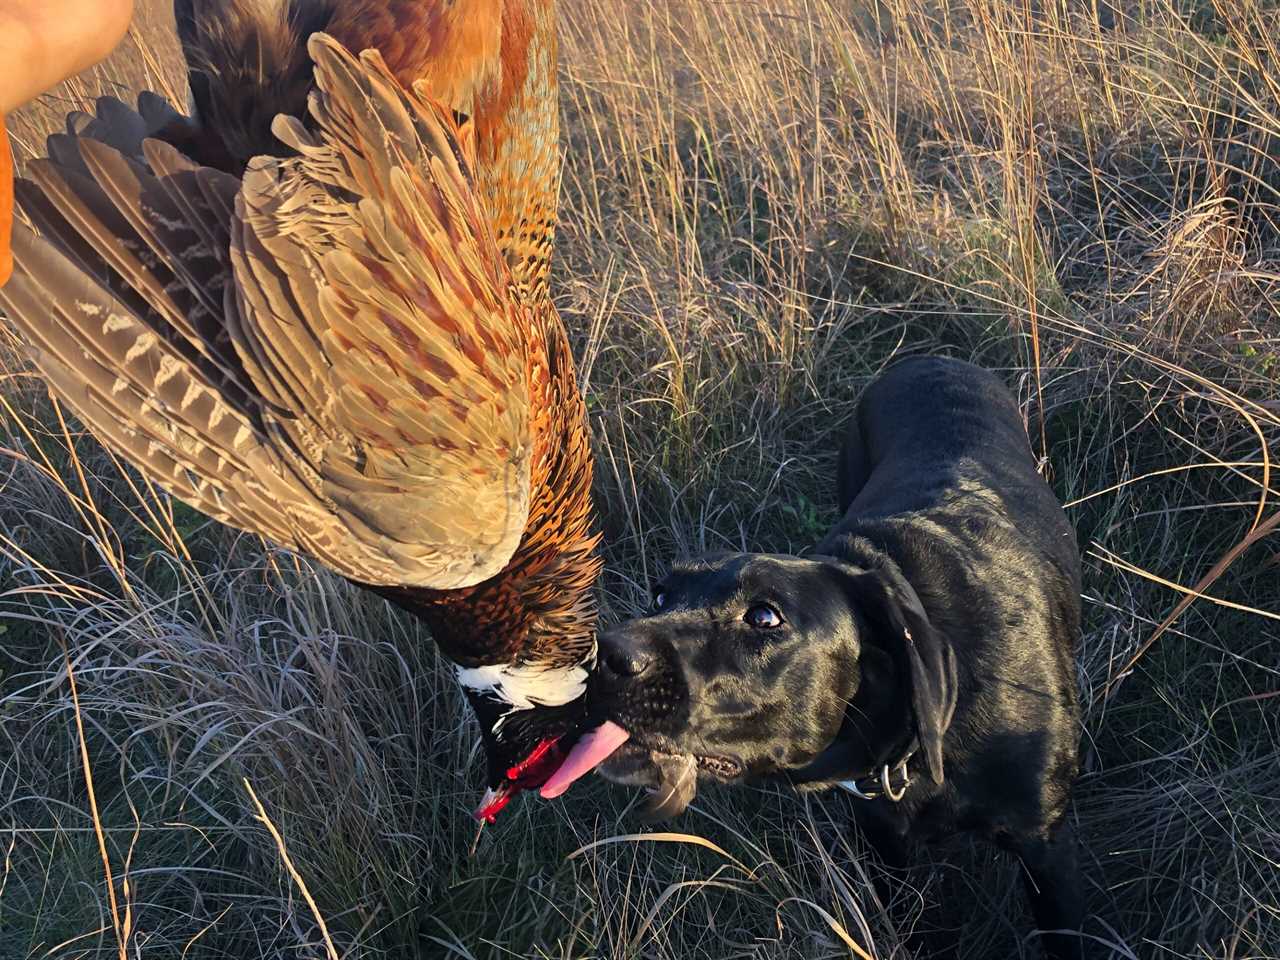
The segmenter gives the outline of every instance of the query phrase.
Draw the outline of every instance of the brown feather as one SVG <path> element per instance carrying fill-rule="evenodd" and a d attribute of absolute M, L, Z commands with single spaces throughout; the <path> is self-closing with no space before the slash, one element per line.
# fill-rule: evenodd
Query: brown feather
<path fill-rule="evenodd" d="M 190 82 L 196 109 L 196 118 L 162 117 L 153 107 L 148 129 L 208 166 L 241 175 L 253 155 L 287 155 L 289 147 L 271 132 L 276 114 L 303 116 L 313 80 L 312 62 L 305 54 L 305 41 L 314 31 L 326 31 L 350 50 L 377 49 L 391 73 L 405 87 L 415 86 L 468 121 L 463 139 L 474 141 L 476 186 L 500 247 L 519 285 L 545 297 L 556 218 L 559 183 L 555 0 L 282 0 L 268 5 L 256 0 L 176 0 L 175 13 L 186 56 L 191 63 Z"/>
<path fill-rule="evenodd" d="M 318 38 L 311 46 L 323 73 L 313 115 L 318 132 L 300 157 L 254 161 L 240 189 L 231 224 L 218 223 L 209 204 L 178 204 L 151 170 L 96 140 L 80 140 L 79 158 L 92 180 L 49 160 L 37 170 L 45 201 L 66 218 L 64 232 L 93 236 L 133 306 L 88 279 L 42 240 L 25 238 L 21 271 L 2 296 L 18 326 L 37 347 L 37 363 L 88 424 L 121 447 L 157 482 L 235 524 L 309 553 L 360 583 L 452 588 L 482 581 L 502 570 L 520 542 L 527 514 L 530 452 L 525 332 L 506 272 L 458 161 L 450 114 L 406 95 L 374 57 L 359 62 L 332 42 Z M 210 290 L 232 284 L 229 351 L 220 351 L 209 335 L 213 325 L 191 319 L 212 312 Z M 229 236 L 231 276 L 218 276 L 220 259 L 204 248 L 208 236 Z M 480 338 L 490 350 L 468 350 Z"/>

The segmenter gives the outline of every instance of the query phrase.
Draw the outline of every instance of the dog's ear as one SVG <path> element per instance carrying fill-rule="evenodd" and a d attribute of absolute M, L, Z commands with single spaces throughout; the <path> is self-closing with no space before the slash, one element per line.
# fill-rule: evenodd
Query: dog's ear
<path fill-rule="evenodd" d="M 847 577 L 851 592 L 860 611 L 881 629 L 887 630 L 886 645 L 895 658 L 906 666 L 918 739 L 933 779 L 938 784 L 944 783 L 942 742 L 953 716 L 956 703 L 957 675 L 954 651 L 947 639 L 934 629 L 914 589 L 895 565 L 887 564 L 870 570 L 849 571 Z"/>

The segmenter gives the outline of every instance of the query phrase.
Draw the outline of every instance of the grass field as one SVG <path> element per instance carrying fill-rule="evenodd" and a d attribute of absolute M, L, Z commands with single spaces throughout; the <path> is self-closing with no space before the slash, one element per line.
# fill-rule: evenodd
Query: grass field
<path fill-rule="evenodd" d="M 974 359 L 999 370 L 1021 397 L 1033 446 L 1077 529 L 1084 558 L 1083 770 L 1074 807 L 1098 936 L 1121 958 L 1280 958 L 1280 487 L 1272 467 L 1280 446 L 1280 13 L 1263 0 L 1140 0 L 1122 16 L 1087 2 L 984 0 L 561 0 L 565 175 L 555 288 L 588 389 L 608 571 L 600 591 L 606 618 L 628 616 L 646 601 L 648 579 L 674 556 L 717 547 L 800 550 L 835 518 L 829 441 L 868 380 L 897 354 L 933 351 Z M 666 835 L 638 827 L 632 791 L 593 781 L 556 804 L 525 800 L 478 840 L 469 813 L 481 781 L 473 728 L 422 627 L 336 578 L 224 528 L 142 486 L 56 408 L 7 344 L 0 476 L 0 958 L 750 958 L 901 957 L 911 925 L 959 927 L 965 958 L 1036 957 L 1014 864 L 965 839 L 932 850 L 892 906 L 876 901 L 845 797 L 707 789 Z M 30 154 L 66 111 L 95 94 L 153 86 L 183 96 L 162 3 L 151 0 L 116 59 L 15 119 L 20 153 Z"/>

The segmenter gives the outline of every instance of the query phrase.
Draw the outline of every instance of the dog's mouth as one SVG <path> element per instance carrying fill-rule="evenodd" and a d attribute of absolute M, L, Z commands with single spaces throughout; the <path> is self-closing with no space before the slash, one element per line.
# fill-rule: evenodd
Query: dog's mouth
<path fill-rule="evenodd" d="M 745 774 L 746 768 L 741 760 L 728 755 L 704 755 L 685 752 L 669 742 L 638 736 L 633 738 L 612 753 L 598 768 L 598 772 L 613 782 L 645 787 L 650 795 L 641 815 L 650 822 L 673 818 L 683 812 L 695 797 L 699 778 L 722 783 L 734 782 Z"/>
<path fill-rule="evenodd" d="M 598 726 L 580 735 L 563 761 L 542 785 L 540 791 L 541 796 L 548 799 L 560 796 L 576 781 L 606 761 L 625 744 L 630 737 L 630 733 L 614 722 L 607 720 Z"/>
<path fill-rule="evenodd" d="M 745 768 L 742 762 L 733 757 L 723 756 L 696 756 L 695 759 L 700 771 L 724 782 L 729 782 L 739 778 L 745 773 Z"/>
<path fill-rule="evenodd" d="M 659 761 L 669 761 L 676 758 L 686 758 L 692 761 L 698 772 L 721 782 L 731 782 L 741 777 L 745 772 L 745 765 L 737 758 L 726 755 L 701 755 L 682 751 L 668 743 L 653 743 L 642 737 L 635 737 L 624 744 L 603 761 L 598 769 L 601 774 L 616 782 L 636 783 L 646 770 L 650 770 Z"/>
<path fill-rule="evenodd" d="M 544 798 L 558 797 L 575 781 L 595 769 L 612 782 L 645 787 L 651 795 L 642 815 L 651 822 L 676 817 L 695 799 L 698 777 L 726 784 L 740 779 L 747 770 L 741 759 L 728 755 L 691 753 L 665 738 L 654 735 L 634 735 L 612 721 L 606 721 L 579 738 L 568 755 L 542 786 L 540 792 Z"/>

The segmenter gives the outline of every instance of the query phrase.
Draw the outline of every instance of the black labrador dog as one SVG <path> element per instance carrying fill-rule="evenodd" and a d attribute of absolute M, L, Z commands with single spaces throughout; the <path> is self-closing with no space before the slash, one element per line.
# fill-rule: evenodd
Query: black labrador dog
<path fill-rule="evenodd" d="M 806 557 L 718 553 L 679 564 L 654 587 L 652 612 L 603 634 L 593 696 L 600 710 L 632 736 L 600 769 L 607 778 L 652 789 L 651 812 L 661 818 L 684 810 L 699 779 L 725 783 L 780 776 L 806 791 L 840 786 L 859 796 L 858 823 L 887 864 L 904 865 L 908 841 L 977 830 L 1021 858 L 1036 922 L 1043 934 L 1051 958 L 1082 957 L 1082 894 L 1075 841 L 1064 818 L 1077 764 L 1079 716 L 1075 655 L 1080 629 L 1080 570 L 1076 538 L 1059 503 L 1036 469 L 1016 401 L 997 377 L 967 362 L 923 356 L 898 362 L 866 389 L 840 457 L 838 484 L 843 518 Z"/>

